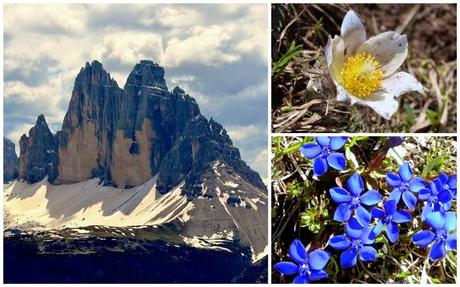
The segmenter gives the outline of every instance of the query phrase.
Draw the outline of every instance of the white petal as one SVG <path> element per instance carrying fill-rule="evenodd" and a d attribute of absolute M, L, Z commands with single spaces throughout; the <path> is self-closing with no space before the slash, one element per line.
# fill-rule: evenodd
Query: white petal
<path fill-rule="evenodd" d="M 383 92 L 377 92 L 372 94 L 365 99 L 361 99 L 351 96 L 352 104 L 357 103 L 362 105 L 366 105 L 373 109 L 374 111 L 387 120 L 389 120 L 391 117 L 398 109 L 399 104 L 392 94 L 390 94 Z"/>
<path fill-rule="evenodd" d="M 350 98 L 348 94 L 344 88 L 340 85 L 335 82 L 337 90 L 337 101 L 344 102 L 348 101 Z"/>
<path fill-rule="evenodd" d="M 408 50 L 408 46 L 407 39 L 406 35 L 401 35 L 397 32 L 389 31 L 377 35 L 371 38 L 366 41 L 358 48 L 357 52 L 363 52 L 372 55 L 378 59 L 382 67 L 382 71 L 384 74 L 384 78 L 394 73 L 401 65 L 407 57 Z"/>
<path fill-rule="evenodd" d="M 382 90 L 387 93 L 397 97 L 405 93 L 412 91 L 417 91 L 421 93 L 423 92 L 423 87 L 419 81 L 410 74 L 405 72 L 398 72 L 383 80 L 382 81 Z"/>
<path fill-rule="evenodd" d="M 358 47 L 362 45 L 362 44 L 366 39 L 366 33 L 365 28 L 363 24 L 357 16 L 353 10 L 348 11 L 343 20 L 341 28 L 341 36 L 345 44 L 346 55 L 350 55 L 354 53 Z"/>
<path fill-rule="evenodd" d="M 339 36 L 335 36 L 333 39 L 329 36 L 328 42 L 325 49 L 325 55 L 328 68 L 330 73 L 332 77 L 335 81 L 339 81 L 340 77 L 340 72 L 343 64 L 344 58 L 344 42 Z"/>

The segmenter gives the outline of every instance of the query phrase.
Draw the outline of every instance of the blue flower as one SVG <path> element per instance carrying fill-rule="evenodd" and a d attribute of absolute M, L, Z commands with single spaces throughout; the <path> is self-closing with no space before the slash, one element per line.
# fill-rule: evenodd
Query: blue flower
<path fill-rule="evenodd" d="M 364 184 L 360 175 L 356 171 L 347 181 L 347 190 L 340 187 L 334 187 L 329 190 L 331 197 L 335 203 L 339 203 L 334 215 L 334 220 L 342 222 L 348 221 L 354 211 L 357 218 L 361 225 L 367 225 L 371 218 L 371 214 L 361 205 L 363 204 L 368 206 L 373 205 L 382 200 L 382 196 L 378 191 L 370 190 L 362 194 L 364 190 Z"/>
<path fill-rule="evenodd" d="M 389 137 L 388 141 L 387 143 L 389 148 L 392 148 L 401 145 L 404 141 L 405 137 L 401 136 L 398 136 L 394 137 Z"/>
<path fill-rule="evenodd" d="M 328 273 L 323 270 L 329 260 L 330 256 L 327 252 L 317 249 L 308 254 L 302 243 L 297 239 L 293 241 L 290 247 L 289 254 L 290 258 L 296 263 L 288 262 L 279 262 L 274 265 L 274 269 L 284 275 L 297 275 L 294 279 L 293 283 L 299 284 L 303 284 L 323 279 L 328 277 Z"/>
<path fill-rule="evenodd" d="M 455 174 L 450 177 L 445 174 L 446 173 L 441 173 L 438 178 L 441 182 L 442 189 L 444 190 L 448 190 L 450 193 L 452 198 L 456 199 L 457 191 L 457 175 Z"/>
<path fill-rule="evenodd" d="M 390 172 L 386 174 L 386 181 L 389 186 L 394 187 L 393 191 L 389 194 L 389 200 L 395 200 L 398 204 L 402 195 L 403 200 L 407 207 L 413 209 L 417 201 L 417 197 L 411 192 L 417 192 L 426 187 L 424 180 L 422 178 L 418 177 L 413 178 L 413 173 L 411 168 L 408 163 L 405 163 L 399 167 L 398 174 L 392 173 Z"/>
<path fill-rule="evenodd" d="M 441 179 L 441 175 L 429 183 L 429 188 L 424 188 L 419 191 L 419 200 L 426 201 L 426 202 L 422 210 L 421 217 L 422 221 L 424 221 L 429 213 L 434 212 L 439 212 L 444 213 L 450 209 L 452 204 L 451 205 L 452 196 L 451 191 L 444 186 L 447 185 L 448 179 Z"/>
<path fill-rule="evenodd" d="M 384 210 L 379 208 L 375 207 L 371 210 L 371 214 L 373 218 L 378 218 L 379 220 L 375 227 L 373 231 L 376 236 L 381 233 L 384 226 L 385 226 L 385 231 L 389 240 L 393 243 L 397 241 L 399 237 L 399 232 L 398 223 L 405 223 L 410 221 L 414 218 L 406 211 L 402 210 L 397 210 L 397 203 L 393 200 L 384 202 Z"/>
<path fill-rule="evenodd" d="M 375 242 L 375 237 L 372 231 L 373 227 L 368 225 L 363 227 L 354 216 L 353 216 L 345 226 L 345 235 L 338 235 L 331 238 L 329 244 L 334 248 L 338 250 L 344 250 L 340 257 L 340 262 L 341 268 L 350 268 L 356 265 L 358 256 L 362 262 L 374 261 L 377 256 L 377 252 L 374 247 L 369 246 Z"/>
<path fill-rule="evenodd" d="M 344 170 L 346 167 L 346 160 L 343 154 L 336 151 L 343 147 L 347 140 L 347 137 L 334 137 L 320 136 L 315 138 L 316 143 L 308 143 L 302 146 L 300 150 L 305 157 L 309 159 L 313 159 L 313 171 L 316 176 L 320 176 L 324 174 L 328 171 L 329 167 L 331 167 L 337 170 Z"/>
<path fill-rule="evenodd" d="M 457 243 L 456 232 L 451 233 L 456 229 L 456 216 L 454 212 L 448 212 L 444 214 L 440 212 L 433 212 L 428 214 L 425 222 L 434 230 L 422 230 L 413 235 L 412 240 L 416 246 L 425 248 L 432 243 L 429 255 L 431 261 L 435 261 L 441 259 L 446 255 L 446 251 L 452 250 L 456 250 Z"/>

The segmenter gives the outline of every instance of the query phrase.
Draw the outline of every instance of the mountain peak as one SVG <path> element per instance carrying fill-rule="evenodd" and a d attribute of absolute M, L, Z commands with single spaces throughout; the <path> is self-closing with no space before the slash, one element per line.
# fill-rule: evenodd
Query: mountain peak
<path fill-rule="evenodd" d="M 36 127 L 37 125 L 41 125 L 43 124 L 47 126 L 47 123 L 44 115 L 42 114 L 40 114 L 37 118 L 36 123 Z"/>
<path fill-rule="evenodd" d="M 168 91 L 167 90 L 166 82 L 164 78 L 165 72 L 164 68 L 150 60 L 142 60 L 135 65 L 133 71 L 129 75 L 125 86 L 149 87 L 158 88 Z"/>

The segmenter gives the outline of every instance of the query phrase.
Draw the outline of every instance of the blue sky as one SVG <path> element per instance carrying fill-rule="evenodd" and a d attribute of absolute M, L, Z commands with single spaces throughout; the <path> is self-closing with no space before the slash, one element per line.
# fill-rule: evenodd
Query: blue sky
<path fill-rule="evenodd" d="M 167 84 L 170 89 L 177 85 L 196 98 L 204 115 L 208 118 L 212 117 L 226 128 L 235 144 L 240 149 L 243 159 L 263 177 L 267 177 L 267 28 L 267 5 L 127 5 L 100 4 L 82 5 L 4 5 L 4 134 L 17 144 L 21 135 L 29 130 L 40 113 L 44 114 L 53 131 L 59 130 L 69 102 L 75 77 L 86 61 L 99 60 L 122 87 L 135 63 L 143 59 L 150 59 L 165 67 Z"/>

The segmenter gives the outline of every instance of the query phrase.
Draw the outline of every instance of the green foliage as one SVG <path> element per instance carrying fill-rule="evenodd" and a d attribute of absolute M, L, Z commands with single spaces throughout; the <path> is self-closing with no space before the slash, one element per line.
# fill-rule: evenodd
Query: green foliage
<path fill-rule="evenodd" d="M 300 52 L 302 48 L 302 45 L 296 45 L 296 41 L 292 41 L 290 46 L 287 52 L 277 61 L 272 65 L 272 76 L 276 76 L 281 72 L 282 72 L 292 59 L 296 57 Z"/>

